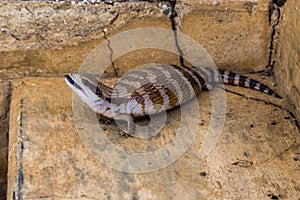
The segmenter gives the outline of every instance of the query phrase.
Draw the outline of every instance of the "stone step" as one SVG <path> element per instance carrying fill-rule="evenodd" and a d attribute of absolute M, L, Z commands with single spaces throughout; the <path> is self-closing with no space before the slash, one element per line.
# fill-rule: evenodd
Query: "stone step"
<path fill-rule="evenodd" d="M 298 24 L 297 0 L 289 0 L 285 6 L 278 5 L 286 1 L 258 0 L 254 2 L 246 0 L 230 1 L 201 1 L 182 0 L 173 5 L 165 1 L 141 2 L 125 2 L 121 0 L 106 3 L 84 4 L 80 1 L 55 3 L 47 2 L 11 1 L 11 3 L 0 2 L 0 193 L 0 200 L 5 199 L 7 177 L 6 173 L 8 164 L 8 199 L 46 198 L 55 199 L 75 198 L 86 199 L 90 198 L 125 199 L 268 199 L 295 199 L 299 197 L 299 130 L 294 122 L 292 111 L 299 121 L 299 77 L 297 36 Z M 239 71 L 259 71 L 275 61 L 275 79 L 285 100 L 281 101 L 253 91 L 229 87 L 230 89 L 254 98 L 247 98 L 227 92 L 227 114 L 222 133 L 212 151 L 204 158 L 199 157 L 200 150 L 207 141 L 206 133 L 211 121 L 211 108 L 209 92 L 202 93 L 199 98 L 199 108 L 202 121 L 191 129 L 186 130 L 186 134 L 197 128 L 197 136 L 188 150 L 179 158 L 172 162 L 173 151 L 165 152 L 164 156 L 153 159 L 150 155 L 129 163 L 124 163 L 127 157 L 115 158 L 115 152 L 107 145 L 99 145 L 103 138 L 98 138 L 98 130 L 87 135 L 82 135 L 82 131 L 91 129 L 95 123 L 91 123 L 91 127 L 82 127 L 82 120 L 89 119 L 88 108 L 80 107 L 61 77 L 71 71 L 77 71 L 83 61 L 93 48 L 102 43 L 107 46 L 105 54 L 98 54 L 104 58 L 116 58 L 114 64 L 120 75 L 137 65 L 151 62 L 173 64 L 180 64 L 177 55 L 156 49 L 143 49 L 116 57 L 116 51 L 123 43 L 114 46 L 111 38 L 115 35 L 135 28 L 160 27 L 171 29 L 174 23 L 178 31 L 190 37 L 204 47 L 219 67 Z M 148 152 L 163 148 L 168 144 L 173 144 L 178 132 L 180 111 L 176 109 L 168 114 L 167 123 L 160 134 L 148 140 L 120 137 L 118 127 L 114 123 L 107 125 L 102 124 L 104 136 L 115 146 L 136 152 Z M 165 166 L 149 173 L 129 173 L 132 169 L 144 170 L 155 165 Z M 275 81 L 255 74 L 253 77 L 273 86 Z M 114 70 L 111 65 L 104 74 L 108 77 L 114 76 Z M 143 35 L 131 36 L 139 41 L 143 41 Z M 7 148 L 7 132 L 9 128 L 9 148 Z M 193 115 L 184 117 L 193 122 Z M 172 44 L 175 45 L 175 35 L 172 35 Z M 183 141 L 190 138 L 184 134 Z M 44 78 L 23 78 L 25 77 L 46 77 Z M 7 163 L 7 150 L 10 156 Z M 104 164 L 102 158 L 108 159 Z M 171 164 L 164 165 L 167 160 Z M 123 172 L 117 171 L 118 166 Z"/>
<path fill-rule="evenodd" d="M 269 23 L 269 0 L 261 0 L 253 2 L 245 1 L 199 1 L 183 0 L 177 2 L 175 8 L 177 16 L 173 21 L 170 19 L 172 8 L 168 2 L 124 2 L 111 5 L 103 3 L 92 5 L 78 3 L 62 2 L 58 3 L 32 2 L 25 1 L 7 4 L 2 3 L 0 7 L 0 58 L 0 77 L 9 78 L 15 78 L 27 76 L 58 76 L 73 70 L 77 70 L 88 53 L 101 42 L 108 43 L 109 38 L 120 32 L 136 28 L 153 27 L 172 28 L 172 22 L 176 24 L 178 31 L 193 39 L 205 48 L 212 57 L 217 66 L 230 69 L 249 71 L 256 71 L 263 70 L 268 64 L 271 29 Z M 139 60 L 146 59 L 146 61 L 170 63 L 178 60 L 156 49 L 150 52 L 141 52 L 139 56 L 131 56 L 130 61 L 127 57 L 116 62 L 116 66 L 123 72 L 135 65 L 139 64 Z M 103 37 L 105 32 L 107 39 Z M 164 58 L 159 60 L 158 56 Z M 112 50 L 117 47 L 112 46 Z"/>
<path fill-rule="evenodd" d="M 8 134 L 9 124 L 8 126 L 9 118 L 9 106 L 11 89 L 9 81 L 4 81 L 0 80 L 0 132 L 0 199 L 2 199 L 2 196 L 6 196 L 6 192 L 7 174 L 7 164 L 8 166 L 7 158 L 8 148 L 7 150 L 8 144 Z"/>
<path fill-rule="evenodd" d="M 196 125 L 197 131 L 192 143 L 178 158 L 163 167 L 163 163 L 169 159 L 174 151 L 164 155 L 163 159 L 157 155 L 157 160 L 153 159 L 150 163 L 145 157 L 130 163 L 125 162 L 128 157 L 116 157 L 111 145 L 141 154 L 161 148 L 165 148 L 168 144 L 176 145 L 175 140 L 178 136 L 183 141 L 187 140 L 192 129 L 181 135 L 178 132 L 178 123 L 175 118 L 180 113 L 179 109 L 170 112 L 167 122 L 161 133 L 148 140 L 121 136 L 115 124 L 106 125 L 103 133 L 93 132 L 94 125 L 91 121 L 88 127 L 83 124 L 87 116 L 88 109 L 83 106 L 81 115 L 75 112 L 80 104 L 75 104 L 77 98 L 72 99 L 72 93 L 62 78 L 25 78 L 14 82 L 10 112 L 9 158 L 8 183 L 8 199 L 38 199 L 42 198 L 53 199 L 77 198 L 84 199 L 268 199 L 272 198 L 295 199 L 299 197 L 298 185 L 300 180 L 296 155 L 299 150 L 299 134 L 288 113 L 274 105 L 236 95 L 227 92 L 227 114 L 223 130 L 211 152 L 204 158 L 199 158 L 199 152 L 206 136 L 206 131 L 211 121 L 210 97 L 209 93 L 204 91 L 199 98 L 199 108 L 201 115 L 201 121 Z M 266 99 L 274 103 L 281 101 L 250 90 L 231 87 L 229 89 L 260 99 Z M 134 173 L 128 172 L 135 167 L 142 172 L 152 164 L 156 170 L 145 173 Z M 108 139 L 104 146 L 88 144 L 85 137 L 92 137 L 92 143 L 100 142 L 104 138 Z M 88 135 L 82 135 L 82 131 L 93 129 Z M 105 160 L 100 160 L 99 156 L 107 156 Z M 161 168 L 153 165 L 162 162 Z M 117 170 L 121 163 L 122 171 Z M 263 82 L 270 83 L 270 79 Z M 143 163 L 144 159 L 149 163 Z"/>

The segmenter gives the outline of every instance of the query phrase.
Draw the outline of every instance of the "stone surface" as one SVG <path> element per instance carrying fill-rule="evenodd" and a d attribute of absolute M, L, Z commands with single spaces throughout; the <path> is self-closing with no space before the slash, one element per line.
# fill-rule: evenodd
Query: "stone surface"
<path fill-rule="evenodd" d="M 278 41 L 278 46 L 277 50 L 276 55 L 275 76 L 282 90 L 285 94 L 285 96 L 289 102 L 290 108 L 295 114 L 298 120 L 300 120 L 300 57 L 299 53 L 300 51 L 298 34 L 300 30 L 300 24 L 299 20 L 294 20 L 300 17 L 299 11 L 300 7 L 299 1 L 293 0 L 289 0 L 282 9 L 280 27 L 278 27 L 280 34 Z"/>
<path fill-rule="evenodd" d="M 10 107 L 8 193 L 8 199 L 52 198 L 109 199 L 279 199 L 298 199 L 300 194 L 299 155 L 299 132 L 290 113 L 286 109 L 289 105 L 299 119 L 299 66 L 296 41 L 299 27 L 298 16 L 298 2 L 291 0 L 282 8 L 282 32 L 278 41 L 277 58 L 275 73 L 279 88 L 275 87 L 273 78 L 254 76 L 271 87 L 277 89 L 281 95 L 285 92 L 285 100 L 277 100 L 255 91 L 231 87 L 227 88 L 248 97 L 227 93 L 227 115 L 223 130 L 215 147 L 206 158 L 200 159 L 198 155 L 211 119 L 210 97 L 208 92 L 203 92 L 198 99 L 202 119 L 197 126 L 197 136 L 191 146 L 179 159 L 167 166 L 154 172 L 136 174 L 117 171 L 100 162 L 80 135 L 80 122 L 74 120 L 86 119 L 84 106 L 81 115 L 72 110 L 71 92 L 62 79 L 63 74 L 77 70 L 90 51 L 99 44 L 106 43 L 107 53 L 98 56 L 115 58 L 114 66 L 120 75 L 134 66 L 151 62 L 179 64 L 179 56 L 156 49 L 144 49 L 128 53 L 117 58 L 113 55 L 116 49 L 110 39 L 118 33 L 135 28 L 148 27 L 161 27 L 171 29 L 171 8 L 168 2 L 137 2 L 89 5 L 65 2 L 55 3 L 22 2 L 16 3 L 0 3 L 0 79 L 14 79 L 14 89 Z M 219 67 L 243 71 L 254 71 L 264 69 L 268 64 L 271 29 L 269 22 L 269 0 L 247 1 L 203 1 L 182 0 L 176 2 L 175 9 L 178 15 L 173 21 L 179 31 L 189 36 L 204 46 Z M 138 152 L 159 149 L 172 142 L 176 136 L 187 137 L 178 133 L 180 110 L 176 109 L 168 114 L 167 122 L 161 133 L 148 140 L 120 137 L 118 128 L 115 123 L 107 125 L 102 124 L 104 134 L 114 145 Z M 5 103 L 9 93 L 3 92 L 0 96 L 0 126 L 8 127 L 3 114 L 8 108 Z M 6 163 L 4 157 L 6 149 L 5 134 L 0 133 L 0 150 L 4 150 L 0 157 L 0 170 L 5 171 Z M 103 77 L 115 77 L 114 69 L 110 65 Z M 7 82 L 0 82 L 0 89 L 8 90 Z M 111 151 L 105 146 L 96 146 L 103 151 Z M 168 154 L 162 161 L 169 160 Z M 143 164 L 137 161 L 130 164 Z M 188 120 L 194 116 L 185 116 Z"/>
<path fill-rule="evenodd" d="M 148 27 L 157 27 L 168 28 L 170 23 L 168 19 L 164 15 L 158 14 L 157 15 L 149 14 L 147 18 L 141 18 L 144 16 L 142 11 L 136 11 L 142 14 L 129 14 L 135 11 L 125 12 L 131 4 L 124 4 L 121 9 L 119 4 L 113 8 L 118 10 L 119 14 L 118 20 L 114 22 L 114 24 L 107 28 L 107 39 L 103 39 L 103 30 L 98 30 L 95 37 L 91 34 L 80 38 L 76 38 L 76 45 L 66 39 L 58 43 L 59 49 L 55 48 L 55 45 L 41 46 L 50 41 L 26 41 L 30 45 L 34 44 L 39 46 L 33 48 L 28 46 L 28 50 L 24 50 L 24 44 L 16 40 L 14 44 L 9 44 L 9 40 L 5 40 L 5 46 L 3 46 L 3 51 L 0 51 L 0 77 L 5 79 L 10 78 L 17 78 L 29 76 L 41 76 L 46 77 L 61 76 L 71 71 L 77 71 L 87 55 L 98 45 L 103 43 L 107 45 L 109 42 L 109 38 L 119 32 L 134 28 Z M 145 53 L 142 51 L 139 57 L 135 56 L 130 56 L 132 57 L 123 64 L 124 59 L 128 59 L 128 57 L 124 57 L 121 61 L 116 63 L 116 66 L 123 72 L 141 62 L 137 61 L 148 57 L 152 60 L 155 55 L 160 55 L 153 49 L 154 55 L 149 57 L 149 52 Z M 172 59 L 167 58 L 164 54 L 157 60 L 165 63 Z M 31 6 L 41 7 L 40 9 L 44 8 L 42 5 L 55 6 L 51 4 L 28 4 Z M 134 5 L 144 7 L 143 9 L 147 9 L 144 3 Z M 108 6 L 110 5 L 96 5 L 96 8 L 92 7 L 90 9 L 95 9 L 100 6 Z M 46 49 L 31 50 L 40 47 L 49 49 Z M 147 10 L 151 13 L 153 9 L 153 6 Z M 8 7 L 14 7 L 13 3 Z M 109 46 L 106 51 L 110 52 Z M 19 48 L 16 52 L 12 50 Z M 91 26 L 88 22 L 86 26 Z M 59 37 L 56 35 L 52 36 L 50 37 Z M 49 20 L 47 17 L 43 20 Z M 76 29 L 77 25 L 72 28 Z M 114 74 L 109 73 L 112 77 Z M 76 12 L 70 8 L 72 12 Z"/>
<path fill-rule="evenodd" d="M 72 71 L 77 71 L 85 57 L 100 41 L 94 41 L 90 43 L 85 43 L 81 45 L 74 47 L 67 47 L 62 50 L 49 49 L 45 49 L 22 51 L 16 51 L 0 52 L 0 77 L 4 79 L 25 77 L 28 76 L 46 76 L 50 77 L 57 76 L 62 76 L 66 73 Z"/>
<path fill-rule="evenodd" d="M 8 123 L 9 119 L 9 110 L 10 88 L 10 84 L 8 81 L 4 81 L 0 80 L 0 199 L 4 199 L 4 198 L 6 194 L 7 171 L 7 167 L 8 161 L 7 163 L 8 143 L 8 131 L 9 127 Z"/>
<path fill-rule="evenodd" d="M 132 19 L 152 16 L 159 17 L 163 15 L 157 7 L 153 4 L 144 2 L 134 3 L 116 3 L 112 6 L 104 3 L 95 5 L 77 4 L 73 4 L 69 2 L 57 3 L 27 2 L 22 2 L 18 3 L 0 3 L 0 26 L 1 30 L 0 37 L 1 41 L 0 46 L 0 51 L 9 51 L 25 49 L 30 50 L 40 48 L 61 48 L 65 46 L 74 45 L 94 39 L 102 39 L 104 31 L 114 30 L 127 23 Z"/>
<path fill-rule="evenodd" d="M 196 1 L 185 0 L 177 2 L 174 8 L 178 15 L 171 21 L 172 8 L 168 2 L 155 2 L 151 3 L 141 2 L 134 2 L 107 4 L 103 3 L 92 5 L 65 2 L 53 3 L 30 2 L 8 3 L 0 3 L 0 78 L 12 78 L 28 76 L 60 76 L 67 72 L 77 70 L 84 59 L 93 48 L 102 42 L 109 43 L 104 38 L 104 33 L 109 38 L 116 34 L 129 29 L 145 27 L 161 27 L 171 29 L 173 22 L 178 30 L 203 45 L 219 67 L 243 71 L 255 71 L 263 69 L 267 66 L 268 60 L 270 37 L 270 27 L 268 23 L 268 0 L 260 0 L 253 3 L 246 1 Z M 149 61 L 167 63 L 178 63 L 178 58 L 158 50 L 146 51 L 141 50 L 138 57 L 134 54 L 124 55 L 116 64 L 121 74 L 126 70 L 143 61 Z"/>
<path fill-rule="evenodd" d="M 269 6 L 269 0 L 254 1 L 256 2 L 244 1 L 219 1 L 214 4 L 210 4 L 207 2 L 183 1 L 190 5 L 193 8 L 191 12 L 183 14 L 182 27 L 181 31 L 195 40 L 205 48 L 215 61 L 218 67 L 246 71 L 258 71 L 264 69 L 268 65 L 269 47 L 271 31 L 270 31 L 268 14 Z"/>
<path fill-rule="evenodd" d="M 198 97 L 201 119 L 198 124 L 197 135 L 191 147 L 177 160 L 164 168 L 152 172 L 136 174 L 117 171 L 100 162 L 84 142 L 78 131 L 86 128 L 78 121 L 76 130 L 72 116 L 76 118 L 77 114 L 72 112 L 72 93 L 61 78 L 26 78 L 15 82 L 12 96 L 10 124 L 8 198 L 24 199 L 37 198 L 62 198 L 101 199 L 105 198 L 114 199 L 248 199 L 295 199 L 299 197 L 299 154 L 299 133 L 287 112 L 275 105 L 283 102 L 255 91 L 233 87 L 227 88 L 254 98 L 272 102 L 272 104 L 227 93 L 227 115 L 223 130 L 217 143 L 206 158 L 202 159 L 197 157 L 211 119 L 210 96 L 208 92 L 204 92 Z M 178 136 L 185 140 L 188 135 L 178 135 L 178 122 L 175 117 L 180 115 L 180 110 L 176 109 L 168 113 L 168 120 L 161 133 L 150 139 L 128 138 L 119 135 L 119 131 L 114 123 L 104 126 L 104 135 L 115 145 L 136 152 L 145 152 L 165 146 Z M 82 107 L 83 111 L 79 118 L 84 119 L 86 109 Z M 270 80 L 265 78 L 261 80 L 270 86 Z M 100 138 L 94 137 L 94 141 Z M 98 149 L 104 148 L 98 145 Z"/>

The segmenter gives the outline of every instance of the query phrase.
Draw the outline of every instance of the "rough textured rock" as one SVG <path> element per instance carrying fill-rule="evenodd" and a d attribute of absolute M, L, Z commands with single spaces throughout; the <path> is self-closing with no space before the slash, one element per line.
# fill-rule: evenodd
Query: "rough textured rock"
<path fill-rule="evenodd" d="M 280 35 L 278 41 L 278 45 L 276 57 L 275 74 L 277 80 L 282 90 L 285 94 L 285 96 L 289 102 L 290 108 L 295 114 L 298 120 L 300 120 L 300 58 L 299 51 L 300 51 L 298 34 L 300 30 L 300 24 L 299 20 L 294 20 L 300 18 L 299 7 L 300 9 L 299 1 L 293 0 L 289 0 L 286 4 L 282 9 L 280 27 L 277 27 L 280 32 Z"/>
<path fill-rule="evenodd" d="M 283 8 L 281 36 L 278 41 L 277 58 L 275 69 L 275 75 L 281 89 L 287 93 L 283 101 L 250 90 L 228 87 L 229 89 L 246 95 L 246 97 L 227 92 L 227 115 L 223 130 L 216 145 L 206 158 L 200 159 L 198 155 L 211 119 L 210 97 L 208 92 L 203 92 L 199 98 L 199 109 L 201 113 L 201 120 L 197 126 L 197 136 L 189 149 L 173 163 L 159 170 L 149 173 L 135 174 L 117 171 L 100 162 L 84 142 L 74 125 L 71 92 L 62 79 L 63 74 L 72 71 L 77 71 L 80 65 L 93 48 L 102 43 L 106 45 L 109 53 L 104 56 L 115 58 L 114 66 L 119 75 L 137 65 L 152 62 L 179 64 L 179 56 L 156 49 L 144 49 L 128 53 L 116 58 L 110 38 L 118 33 L 135 28 L 148 27 L 161 27 L 171 29 L 172 25 L 204 46 L 219 67 L 244 71 L 254 71 L 265 69 L 268 63 L 271 28 L 269 22 L 269 0 L 205 1 L 182 0 L 173 5 L 166 1 L 114 3 L 90 5 L 66 2 L 54 3 L 36 2 L 0 3 L 0 77 L 4 79 L 14 79 L 10 118 L 9 141 L 8 199 L 52 198 L 151 199 L 292 199 L 299 198 L 299 132 L 290 113 L 285 110 L 286 104 L 290 103 L 299 120 L 299 61 L 298 48 L 293 41 L 297 41 L 299 23 L 296 19 L 299 14 L 296 0 L 290 0 Z M 119 135 L 119 130 L 116 124 L 102 125 L 104 133 L 113 144 L 136 152 L 154 150 L 172 142 L 178 132 L 180 111 L 176 109 L 169 113 L 166 124 L 161 133 L 149 140 L 142 141 L 136 138 L 126 138 Z M 8 92 L 0 95 L 0 124 L 7 128 L 3 113 L 8 110 L 5 104 Z M 4 150 L 4 154 L 0 154 L 0 161 L 5 163 L 5 134 L 1 133 L 0 148 Z M 273 78 L 254 76 L 271 87 L 276 89 Z M 104 73 L 105 78 L 115 76 L 112 66 Z M 0 82 L 0 88 L 7 88 L 6 82 Z M 5 171 L 6 163 L 0 166 L 0 170 Z M 109 151 L 101 146 L 96 147 Z M 83 111 L 82 118 L 86 117 Z"/>
<path fill-rule="evenodd" d="M 63 2 L 53 4 L 37 2 L 1 3 L 0 10 L 0 77 L 7 78 L 12 78 L 28 76 L 60 76 L 69 71 L 77 70 L 87 54 L 101 42 L 109 42 L 104 39 L 104 34 L 109 38 L 116 34 L 128 29 L 153 26 L 172 29 L 172 24 L 176 26 L 178 30 L 195 40 L 205 47 L 219 67 L 245 71 L 255 71 L 263 69 L 267 66 L 270 40 L 270 28 L 268 22 L 268 0 L 262 0 L 252 3 L 245 1 L 193 1 L 185 0 L 179 1 L 173 8 L 169 2 L 134 2 L 107 4 L 103 3 L 92 5 Z M 167 53 L 154 51 L 140 52 L 138 58 L 144 58 L 150 60 L 159 56 L 162 58 L 155 61 L 166 63 L 176 60 Z M 129 60 L 126 56 L 117 63 L 120 70 L 128 69 L 140 62 L 135 59 Z"/>
<path fill-rule="evenodd" d="M 7 167 L 8 163 L 7 161 L 8 145 L 8 131 L 9 125 L 8 127 L 9 115 L 9 109 L 10 89 L 10 83 L 7 81 L 1 81 L 0 79 L 0 199 L 4 199 L 4 197 L 6 193 L 7 171 Z"/>
<path fill-rule="evenodd" d="M 108 45 L 109 39 L 109 35 L 107 40 L 103 39 L 82 43 L 76 46 L 65 47 L 61 50 L 55 49 L 41 49 L 37 50 L 15 51 L 0 52 L 0 77 L 4 78 L 17 78 L 29 76 L 37 76 L 50 77 L 61 76 L 71 71 L 77 71 L 86 57 L 97 45 L 102 44 Z M 163 51 L 151 50 L 139 50 L 141 51 L 127 54 L 116 60 L 115 65 L 122 73 L 136 65 L 145 63 L 146 62 L 155 62 L 170 63 L 170 61 L 176 60 L 178 65 L 179 59 Z M 145 18 L 143 19 L 137 19 L 133 20 L 125 26 L 121 27 L 120 32 L 135 28 L 148 27 L 157 27 L 168 28 L 169 22 L 165 17 L 155 21 L 153 18 Z M 110 51 L 109 47 L 107 47 L 106 51 Z M 110 73 L 110 77 L 115 75 Z M 100 58 L 104 55 L 99 55 Z"/>
<path fill-rule="evenodd" d="M 0 26 L 1 30 L 0 39 L 0 49 L 7 51 L 26 49 L 30 50 L 40 48 L 61 48 L 65 46 L 75 45 L 83 42 L 102 38 L 104 31 L 110 30 L 114 30 L 127 23 L 132 19 L 136 18 L 149 17 L 153 16 L 158 17 L 163 15 L 155 5 L 150 3 L 123 3 L 125 4 L 116 3 L 112 6 L 104 3 L 94 5 L 78 4 L 73 4 L 69 2 L 60 3 L 24 2 L 10 4 L 1 3 L 0 12 L 0 17 L 1 21 Z"/>
<path fill-rule="evenodd" d="M 30 26 L 34 30 L 38 29 L 34 34 L 47 34 L 45 41 L 32 36 L 30 40 L 19 40 L 11 36 L 8 32 L 2 31 L 0 37 L 3 37 L 3 42 L 0 46 L 0 77 L 5 78 L 15 78 L 27 76 L 62 76 L 66 73 L 72 71 L 77 71 L 80 65 L 93 48 L 103 42 L 108 43 L 110 35 L 133 28 L 139 28 L 149 26 L 168 28 L 170 25 L 168 18 L 154 4 L 146 3 L 126 3 L 110 5 L 105 4 L 93 5 L 71 5 L 67 3 L 51 4 L 21 2 L 16 4 L 5 4 L 0 8 L 4 11 L 0 15 L 3 19 L 1 29 L 6 30 L 6 26 L 12 29 L 17 26 L 16 32 L 20 32 L 19 26 L 21 22 L 9 17 L 15 14 L 20 17 L 28 19 L 23 27 L 25 36 L 28 32 Z M 100 12 L 115 13 L 118 17 L 113 24 L 104 25 L 98 22 L 93 21 L 100 17 Z M 26 10 L 30 10 L 45 14 L 47 9 L 51 11 L 48 17 L 39 16 L 38 19 L 43 21 L 43 26 L 49 26 L 46 32 L 37 28 L 38 22 L 35 17 Z M 71 25 L 69 24 L 61 25 L 62 20 L 70 21 Z M 108 40 L 104 40 L 104 31 L 107 34 Z M 134 65 L 135 63 L 127 62 L 127 65 Z M 69 33 L 78 31 L 78 35 Z M 100 27 L 92 29 L 90 29 L 96 25 Z M 72 24 L 79 22 L 80 26 Z M 126 69 L 127 67 L 120 66 L 120 68 Z"/>
<path fill-rule="evenodd" d="M 78 198 L 145 199 L 168 199 L 173 198 L 184 199 L 265 199 L 274 198 L 293 199 L 298 198 L 299 192 L 298 187 L 300 178 L 297 172 L 298 168 L 299 134 L 287 112 L 271 104 L 227 93 L 227 115 L 223 130 L 216 145 L 206 158 L 201 159 L 197 156 L 210 121 L 210 96 L 208 92 L 203 92 L 199 98 L 199 107 L 201 114 L 201 120 L 198 125 L 197 136 L 189 149 L 178 160 L 164 168 L 150 173 L 132 174 L 115 170 L 98 161 L 94 155 L 85 146 L 75 127 L 72 119 L 71 92 L 61 78 L 27 78 L 16 82 L 12 96 L 10 125 L 9 162 L 8 198 L 14 197 L 27 199 L 34 198 Z M 128 138 L 120 136 L 115 124 L 106 125 L 105 135 L 110 139 L 113 144 L 124 147 L 136 152 L 151 150 L 156 147 L 160 147 L 172 141 L 178 130 L 177 121 L 168 122 L 162 133 L 149 140 L 141 140 L 137 138 Z M 280 105 L 280 101 L 254 91 L 234 87 L 229 89 L 260 99 L 266 99 Z M 170 111 L 171 118 L 178 115 L 180 110 Z M 271 82 L 265 78 L 264 82 Z"/>
<path fill-rule="evenodd" d="M 269 47 L 271 31 L 270 31 L 268 14 L 269 10 L 269 0 L 261 0 L 256 2 L 244 1 L 218 1 L 217 3 L 211 4 L 207 2 L 189 1 L 184 1 L 192 7 L 192 11 L 183 14 L 182 27 L 181 31 L 194 39 L 205 47 L 219 67 L 230 69 L 237 69 L 245 71 L 258 71 L 264 69 L 268 65 Z"/>

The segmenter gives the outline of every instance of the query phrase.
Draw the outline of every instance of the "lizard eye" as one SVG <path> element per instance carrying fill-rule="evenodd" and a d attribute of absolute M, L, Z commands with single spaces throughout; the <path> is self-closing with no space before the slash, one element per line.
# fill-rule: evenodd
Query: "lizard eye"
<path fill-rule="evenodd" d="M 82 78 L 82 83 L 92 91 L 92 92 L 97 94 L 98 87 L 92 82 L 88 79 L 84 78 Z"/>
<path fill-rule="evenodd" d="M 88 85 L 89 81 L 83 78 L 82 81 L 84 84 L 84 85 Z"/>

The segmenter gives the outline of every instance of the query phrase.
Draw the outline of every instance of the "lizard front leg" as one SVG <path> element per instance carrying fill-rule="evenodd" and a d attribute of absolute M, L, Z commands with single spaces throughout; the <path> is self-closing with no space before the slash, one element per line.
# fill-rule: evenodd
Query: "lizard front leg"
<path fill-rule="evenodd" d="M 98 119 L 100 123 L 109 124 L 112 122 L 112 119 L 103 115 L 99 114 L 99 115 Z"/>
<path fill-rule="evenodd" d="M 136 129 L 136 125 L 134 121 L 134 117 L 130 115 L 125 114 L 121 114 L 117 116 L 116 115 L 115 120 L 119 120 L 126 121 L 127 123 L 127 130 L 122 128 L 121 126 L 121 135 L 123 135 L 127 137 L 129 136 L 133 137 Z"/>

